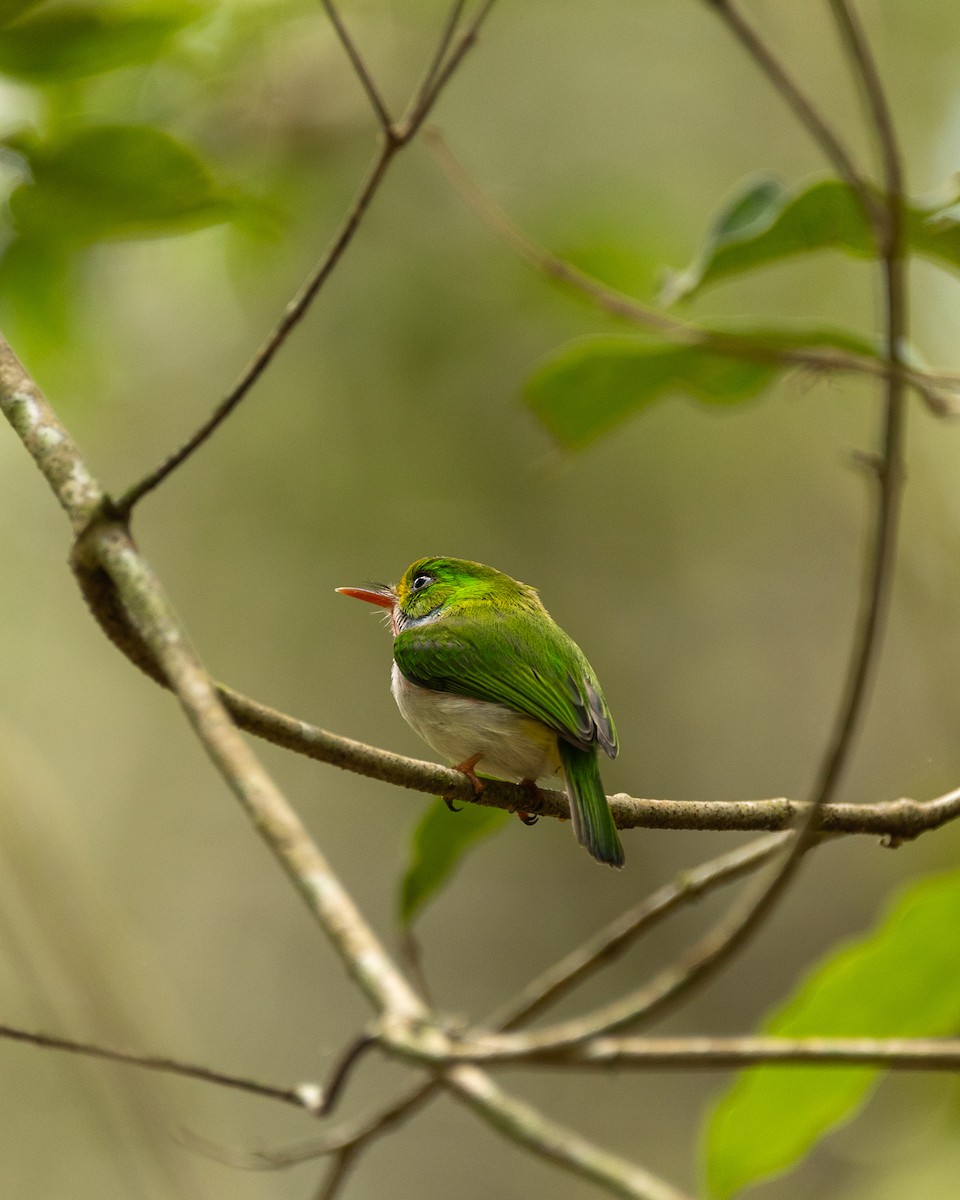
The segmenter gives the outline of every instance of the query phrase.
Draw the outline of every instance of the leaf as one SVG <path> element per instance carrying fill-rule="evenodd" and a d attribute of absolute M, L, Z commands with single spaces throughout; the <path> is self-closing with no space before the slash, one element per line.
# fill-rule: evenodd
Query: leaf
<path fill-rule="evenodd" d="M 103 6 L 66 5 L 30 13 L 0 29 L 0 71 L 33 84 L 47 84 L 94 75 L 116 68 L 152 60 L 179 30 L 202 15 L 203 9 L 193 4 L 170 3 L 151 7 L 115 8 Z M 2 11 L 29 8 L 29 4 L 18 4 L 8 0 Z"/>
<path fill-rule="evenodd" d="M 15 227 L 22 235 L 60 238 L 64 241 L 87 243 L 107 239 L 151 236 L 194 229 L 232 219 L 242 207 L 241 198 L 217 185 L 210 170 L 195 151 L 165 132 L 148 126 L 110 125 L 87 128 L 69 138 L 53 144 L 32 142 L 28 136 L 8 139 L 7 145 L 27 159 L 33 179 L 18 186 L 9 197 L 9 209 Z"/>
<path fill-rule="evenodd" d="M 28 357 L 42 361 L 58 353 L 66 342 L 71 318 L 75 265 L 72 255 L 58 242 L 43 238 L 14 237 L 7 244 L 0 259 L 0 312 L 3 328 Z"/>
<path fill-rule="evenodd" d="M 0 0 L 0 26 L 6 25 L 18 19 L 31 9 L 37 7 L 46 0 Z"/>
<path fill-rule="evenodd" d="M 429 806 L 413 832 L 410 861 L 400 886 L 398 912 L 400 923 L 407 928 L 428 900 L 446 883 L 469 848 L 477 842 L 495 833 L 508 822 L 510 814 L 500 809 L 465 803 L 461 812 L 451 814 L 442 798 L 437 798 Z"/>
<path fill-rule="evenodd" d="M 876 252 L 872 234 L 860 205 L 848 185 L 837 179 L 820 180 L 796 192 L 771 179 L 752 180 L 717 217 L 696 260 L 685 271 L 670 276 L 661 292 L 662 303 L 688 299 L 710 284 L 787 258 L 824 249 L 837 249 L 858 257 L 874 257 Z M 906 242 L 910 251 L 951 269 L 960 269 L 960 187 L 956 178 L 950 182 L 948 197 L 931 203 L 906 206 Z"/>
<path fill-rule="evenodd" d="M 954 1034 L 960 1025 L 960 871 L 924 879 L 901 892 L 873 931 L 832 951 L 798 988 L 794 996 L 763 1025 L 766 1033 L 790 1037 L 813 1036 L 930 1037 Z M 715 1107 L 707 1123 L 705 1145 L 708 1183 L 711 1195 L 724 1200 L 742 1189 L 794 1165 L 827 1131 L 851 1117 L 865 1101 L 880 1072 L 877 1068 L 816 1068 L 761 1067 L 743 1071 Z"/>
<path fill-rule="evenodd" d="M 754 398 L 788 367 L 781 364 L 750 360 L 751 347 L 761 346 L 773 349 L 831 347 L 875 356 L 876 348 L 854 336 L 831 330 L 794 331 L 762 329 L 723 335 L 743 345 L 742 357 L 694 345 L 680 345 L 653 339 L 604 337 L 568 343 L 536 369 L 525 385 L 524 397 L 531 410 L 565 449 L 578 449 L 635 413 L 642 411 L 666 395 L 680 393 L 712 405 L 735 405 Z"/>

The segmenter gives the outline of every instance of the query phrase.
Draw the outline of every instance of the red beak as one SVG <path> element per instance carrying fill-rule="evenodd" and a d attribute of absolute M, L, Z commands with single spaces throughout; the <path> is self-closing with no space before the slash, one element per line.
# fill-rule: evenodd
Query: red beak
<path fill-rule="evenodd" d="M 374 604 L 387 609 L 392 609 L 396 602 L 396 596 L 392 588 L 385 585 L 377 585 L 367 588 L 361 588 L 343 587 L 335 589 L 338 593 Z"/>

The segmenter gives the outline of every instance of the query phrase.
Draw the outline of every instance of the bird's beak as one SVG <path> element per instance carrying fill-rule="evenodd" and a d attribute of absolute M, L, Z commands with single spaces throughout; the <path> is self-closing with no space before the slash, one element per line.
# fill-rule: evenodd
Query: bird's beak
<path fill-rule="evenodd" d="M 392 609 L 396 602 L 396 595 L 393 589 L 387 585 L 373 585 L 366 588 L 341 587 L 335 589 L 338 593 L 374 604 L 387 609 Z"/>

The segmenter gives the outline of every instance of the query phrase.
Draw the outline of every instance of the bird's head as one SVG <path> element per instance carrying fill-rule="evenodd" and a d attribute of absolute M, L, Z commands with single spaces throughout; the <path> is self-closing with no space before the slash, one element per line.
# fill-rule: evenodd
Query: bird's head
<path fill-rule="evenodd" d="M 369 602 L 389 610 L 394 635 L 409 627 L 440 619 L 449 613 L 475 612 L 479 616 L 482 612 L 514 606 L 522 603 L 540 605 L 536 593 L 533 589 L 492 568 L 467 560 L 432 556 L 413 562 L 396 586 L 372 585 L 362 588 L 337 588 L 339 593 Z"/>

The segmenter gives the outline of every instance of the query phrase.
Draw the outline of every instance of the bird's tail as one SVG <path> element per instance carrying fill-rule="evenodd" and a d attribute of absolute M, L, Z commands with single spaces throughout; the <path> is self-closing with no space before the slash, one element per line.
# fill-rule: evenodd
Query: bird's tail
<path fill-rule="evenodd" d="M 625 859 L 624 853 L 603 788 L 595 749 L 583 750 L 558 737 L 558 747 L 563 770 L 566 791 L 570 802 L 573 831 L 578 841 L 596 860 L 618 868 L 623 866 Z"/>

